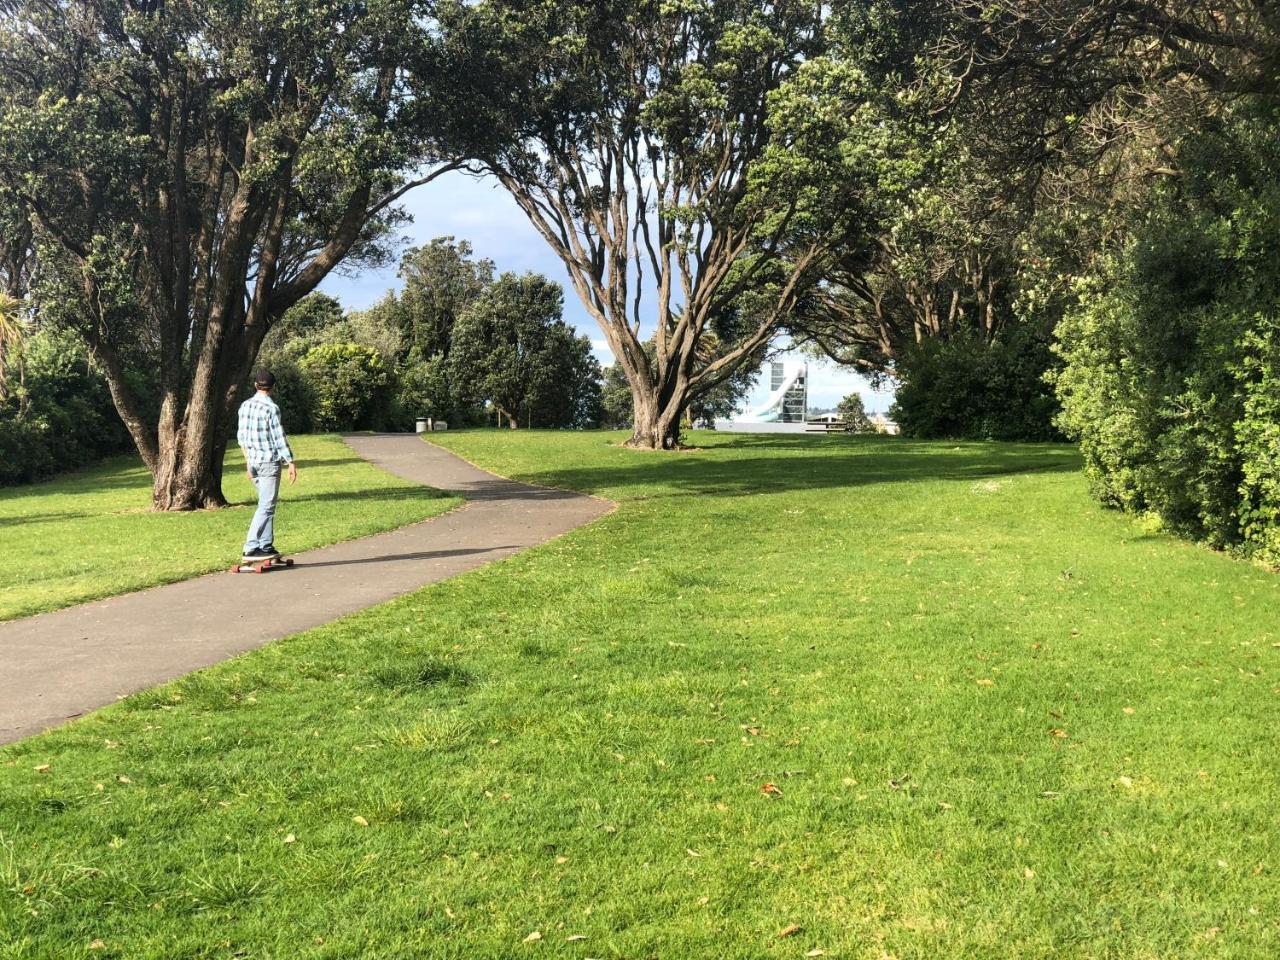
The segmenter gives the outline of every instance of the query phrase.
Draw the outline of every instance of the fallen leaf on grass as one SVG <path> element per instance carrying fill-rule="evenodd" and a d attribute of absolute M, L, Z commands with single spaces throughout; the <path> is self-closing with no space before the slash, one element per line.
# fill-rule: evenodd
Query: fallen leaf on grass
<path fill-rule="evenodd" d="M 782 792 L 774 783 L 764 783 L 761 788 L 762 793 L 771 796 L 782 797 Z"/>
<path fill-rule="evenodd" d="M 1116 781 L 1118 784 L 1126 788 L 1133 788 L 1133 779 L 1127 776 L 1119 776 Z"/>
<path fill-rule="evenodd" d="M 692 848 L 686 848 L 686 852 L 689 856 L 694 857 L 700 857 L 703 855 Z"/>
<path fill-rule="evenodd" d="M 561 865 L 568 862 L 568 857 L 562 855 L 556 857 L 555 862 L 556 864 Z"/>
<path fill-rule="evenodd" d="M 105 949 L 106 945 L 104 941 L 100 939 L 95 939 L 90 944 L 88 949 L 93 950 L 98 950 Z"/>
<path fill-rule="evenodd" d="M 995 687 L 995 682 L 993 679 L 985 678 L 981 678 L 976 681 L 977 685 L 985 687 Z"/>
<path fill-rule="evenodd" d="M 1059 728 L 1052 728 L 1048 731 L 1052 737 L 1059 738 L 1067 738 L 1068 736 L 1067 732 L 1063 729 Z"/>
<path fill-rule="evenodd" d="M 530 943 L 538 941 L 542 939 L 542 935 L 540 931 L 535 930 L 525 937 L 523 941 L 525 943 Z"/>
<path fill-rule="evenodd" d="M 282 842 L 285 844 L 291 844 L 296 842 L 296 836 L 292 833 L 288 833 Z"/>
<path fill-rule="evenodd" d="M 793 923 L 788 925 L 782 929 L 777 934 L 778 938 L 787 938 L 803 931 L 802 926 Z"/>
<path fill-rule="evenodd" d="M 51 764 L 42 764 L 34 767 L 35 772 L 40 773 L 44 773 L 48 772 L 51 768 Z"/>
<path fill-rule="evenodd" d="M 1124 707 L 1122 712 L 1126 714 L 1131 715 L 1135 713 L 1135 708 L 1128 706 Z"/>
<path fill-rule="evenodd" d="M 352 817 L 352 822 L 360 826 L 364 827 L 368 827 L 369 823 L 365 817 L 357 815 Z"/>
<path fill-rule="evenodd" d="M 128 776 L 124 775 L 119 775 L 117 778 L 118 782 L 122 784 L 131 784 L 132 782 Z"/>
<path fill-rule="evenodd" d="M 574 935 L 569 935 L 566 939 L 567 942 L 577 942 L 582 941 L 587 939 L 586 935 L 576 934 L 572 934 Z"/>
<path fill-rule="evenodd" d="M 1029 867 L 1025 867 L 1024 870 L 1024 877 L 1029 880 L 1034 879 L 1035 877 L 1035 871 Z"/>
<path fill-rule="evenodd" d="M 816 948 L 805 953 L 805 957 L 813 958 L 814 957 L 820 957 L 825 955 L 825 951 L 820 948 Z"/>

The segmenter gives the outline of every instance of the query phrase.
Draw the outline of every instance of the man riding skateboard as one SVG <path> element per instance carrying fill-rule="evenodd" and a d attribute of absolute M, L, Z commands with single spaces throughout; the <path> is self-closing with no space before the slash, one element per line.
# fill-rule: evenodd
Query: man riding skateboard
<path fill-rule="evenodd" d="M 247 475 L 257 488 L 258 494 L 257 508 L 250 524 L 243 554 L 244 561 L 258 561 L 276 558 L 281 555 L 274 545 L 274 516 L 280 485 L 281 465 L 286 464 L 290 483 L 296 482 L 297 472 L 292 452 L 285 436 L 278 407 L 271 397 L 276 378 L 268 369 L 260 368 L 254 374 L 255 393 L 239 407 L 237 441 L 244 454 Z"/>

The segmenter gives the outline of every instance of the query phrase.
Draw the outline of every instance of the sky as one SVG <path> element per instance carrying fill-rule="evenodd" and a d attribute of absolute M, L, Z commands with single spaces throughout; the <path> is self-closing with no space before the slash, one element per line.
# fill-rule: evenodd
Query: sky
<path fill-rule="evenodd" d="M 499 272 L 538 272 L 560 283 L 565 289 L 564 320 L 591 339 L 600 362 L 606 366 L 614 360 L 596 323 L 590 318 L 573 290 L 565 268 L 505 191 L 492 178 L 477 178 L 458 172 L 441 175 L 438 179 L 407 194 L 402 204 L 413 219 L 405 228 L 406 246 L 419 245 L 438 237 L 449 236 L 470 242 L 476 257 L 491 259 Z M 855 391 L 861 394 L 868 412 L 885 412 L 892 400 L 891 393 L 874 391 L 866 378 L 831 363 L 809 359 L 809 406 L 832 407 L 843 397 Z M 382 270 L 365 270 L 354 276 L 331 274 L 321 286 L 321 290 L 339 299 L 347 309 L 358 310 L 371 306 L 389 290 L 401 286 L 394 265 Z M 762 404 L 768 394 L 767 377 L 761 377 L 746 406 Z M 804 361 L 803 357 L 787 354 L 781 358 Z"/>

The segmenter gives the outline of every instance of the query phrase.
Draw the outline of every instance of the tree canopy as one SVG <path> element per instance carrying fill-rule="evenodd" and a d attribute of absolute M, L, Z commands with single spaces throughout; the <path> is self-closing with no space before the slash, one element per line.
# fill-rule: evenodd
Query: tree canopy
<path fill-rule="evenodd" d="M 633 445 L 674 447 L 689 402 L 728 379 L 782 329 L 826 268 L 827 258 L 858 226 L 866 171 L 848 134 L 850 118 L 828 95 L 856 84 L 856 71 L 824 57 L 826 6 L 809 3 L 766 4 L 717 0 L 545 4 L 489 0 L 452 5 L 445 32 L 478 60 L 461 95 L 488 134 L 472 152 L 477 168 L 498 178 L 566 267 L 574 289 L 604 334 L 633 394 Z M 716 319 L 731 315 L 740 322 L 720 332 L 712 353 L 699 349 Z M 656 345 L 651 359 L 643 347 L 650 336 Z"/>
<path fill-rule="evenodd" d="M 221 504 L 221 457 L 234 404 L 267 329 L 337 266 L 383 262 L 387 233 L 401 219 L 395 203 L 408 187 L 441 170 L 426 91 L 432 70 L 429 5 L 414 0 L 393 0 L 375 5 L 278 4 L 269 0 L 172 0 L 159 7 L 121 0 L 26 0 L 0 29 L 0 187 L 32 216 L 41 268 L 38 295 L 43 320 L 79 331 L 106 375 L 116 408 L 154 477 L 154 504 L 163 510 Z M 129 370 L 145 371 L 148 388 L 141 393 Z"/>

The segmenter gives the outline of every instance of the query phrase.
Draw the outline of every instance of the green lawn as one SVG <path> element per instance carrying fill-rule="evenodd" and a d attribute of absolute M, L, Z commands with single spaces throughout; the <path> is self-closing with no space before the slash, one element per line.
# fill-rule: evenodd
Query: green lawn
<path fill-rule="evenodd" d="M 0 752 L 0 957 L 245 958 L 942 958 L 1260 958 L 1280 955 L 1280 764 L 1280 578 L 1219 554 L 1148 533 L 1089 501 L 1070 448 L 866 439 L 695 435 L 702 451 L 670 455 L 618 450 L 601 434 L 447 434 L 448 447 L 503 474 L 592 491 L 621 502 L 618 512 L 543 547 L 251 654 Z"/>
<path fill-rule="evenodd" d="M 0 621 L 190 577 L 227 567 L 239 556 L 256 500 L 256 492 L 246 476 L 239 450 L 227 455 L 223 490 L 233 509 L 187 513 L 150 513 L 151 477 L 135 458 L 122 458 L 51 482 L 0 491 Z M 336 436 L 306 436 L 295 439 L 300 474 L 296 486 L 283 482 L 276 529 L 278 545 L 293 552 L 397 527 L 443 512 L 460 501 L 393 477 L 365 462 Z"/>

